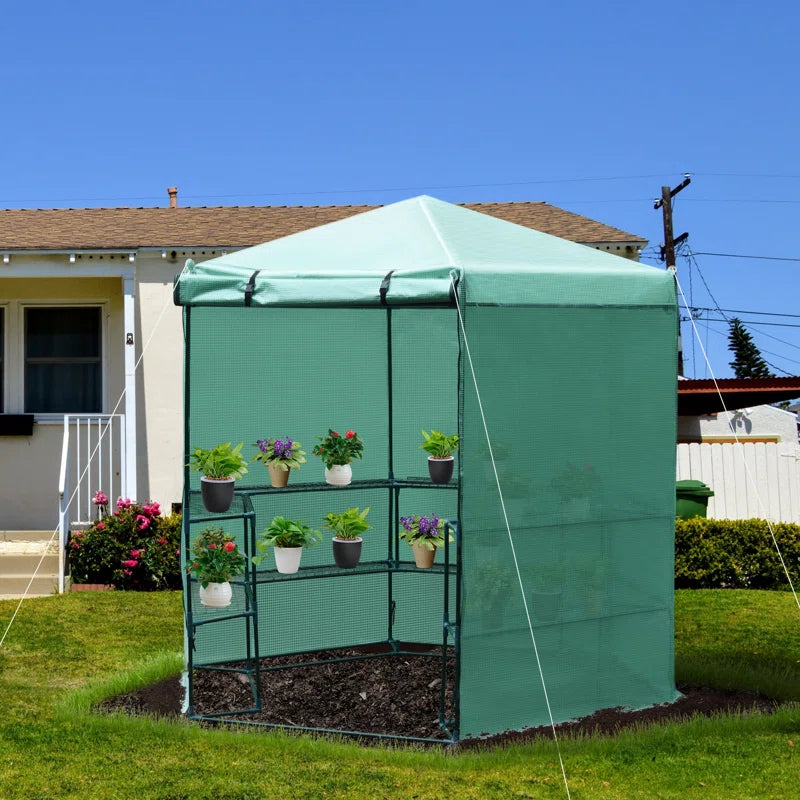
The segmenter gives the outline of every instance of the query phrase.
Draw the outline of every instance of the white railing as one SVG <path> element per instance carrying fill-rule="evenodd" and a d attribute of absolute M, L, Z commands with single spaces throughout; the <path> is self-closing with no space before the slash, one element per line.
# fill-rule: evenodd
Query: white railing
<path fill-rule="evenodd" d="M 92 499 L 96 491 L 101 491 L 108 496 L 109 503 L 112 507 L 117 498 L 127 496 L 125 414 L 94 414 L 90 415 L 64 415 L 64 423 L 59 484 L 59 593 L 64 591 L 65 551 L 69 531 L 72 526 L 86 526 L 92 522 L 96 512 Z"/>

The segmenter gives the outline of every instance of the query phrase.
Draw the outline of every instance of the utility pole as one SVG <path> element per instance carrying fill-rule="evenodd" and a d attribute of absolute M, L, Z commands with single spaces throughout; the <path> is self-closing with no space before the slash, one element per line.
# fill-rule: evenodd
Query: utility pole
<path fill-rule="evenodd" d="M 679 237 L 674 237 L 673 230 L 672 207 L 672 198 L 692 182 L 690 177 L 687 173 L 683 182 L 673 189 L 668 186 L 662 186 L 662 198 L 654 202 L 654 209 L 661 208 L 663 217 L 664 242 L 661 248 L 661 260 L 665 262 L 667 270 L 671 271 L 677 282 L 677 274 L 675 260 L 675 247 L 688 239 L 688 232 L 684 232 Z M 677 337 L 678 351 L 678 370 L 679 376 L 683 374 L 684 369 L 680 328 L 680 322 L 678 322 L 678 333 Z"/>

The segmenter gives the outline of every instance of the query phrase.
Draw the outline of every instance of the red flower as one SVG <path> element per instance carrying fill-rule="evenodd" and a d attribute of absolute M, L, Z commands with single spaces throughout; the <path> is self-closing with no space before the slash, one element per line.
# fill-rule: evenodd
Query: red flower
<path fill-rule="evenodd" d="M 98 522 L 96 525 L 96 529 L 98 530 L 102 530 L 106 527 L 105 526 L 103 522 Z"/>
<path fill-rule="evenodd" d="M 217 545 L 213 543 L 209 543 L 211 544 L 208 544 L 208 549 L 211 550 L 215 550 L 217 549 Z"/>
<path fill-rule="evenodd" d="M 345 435 L 347 439 L 353 439 L 356 434 L 353 430 L 348 430 Z"/>
<path fill-rule="evenodd" d="M 331 434 L 331 436 L 335 437 L 339 437 L 340 435 L 338 432 L 334 431 L 332 431 Z"/>
<path fill-rule="evenodd" d="M 224 544 L 224 550 L 229 553 L 236 549 L 236 545 L 233 541 L 229 541 Z"/>
<path fill-rule="evenodd" d="M 165 538 L 161 537 L 156 541 L 161 545 L 166 545 L 167 543 L 167 539 Z"/>
<path fill-rule="evenodd" d="M 122 562 L 124 566 L 132 569 L 138 566 L 138 561 L 134 560 L 126 560 Z"/>

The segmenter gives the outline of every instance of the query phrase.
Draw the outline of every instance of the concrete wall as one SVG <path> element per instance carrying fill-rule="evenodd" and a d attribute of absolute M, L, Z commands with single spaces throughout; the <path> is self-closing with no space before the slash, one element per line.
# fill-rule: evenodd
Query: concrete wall
<path fill-rule="evenodd" d="M 721 412 L 716 415 L 685 417 L 678 417 L 678 441 L 682 443 L 702 442 L 728 443 L 736 438 L 743 442 L 765 441 L 776 442 L 782 445 L 782 449 L 791 450 L 798 443 L 797 420 L 796 414 L 771 406 L 763 405 L 731 412 Z"/>

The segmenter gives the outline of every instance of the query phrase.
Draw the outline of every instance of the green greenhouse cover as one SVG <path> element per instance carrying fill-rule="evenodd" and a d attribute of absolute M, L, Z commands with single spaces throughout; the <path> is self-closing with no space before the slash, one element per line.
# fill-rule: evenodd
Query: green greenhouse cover
<path fill-rule="evenodd" d="M 390 272 L 384 299 L 388 305 L 450 304 L 453 279 L 469 279 L 468 302 L 504 305 L 520 305 L 519 281 L 535 285 L 535 293 L 527 293 L 525 304 L 658 305 L 673 303 L 673 282 L 666 272 L 426 196 L 421 196 L 196 264 L 190 260 L 176 282 L 175 303 L 186 306 L 381 306 L 381 285 Z M 564 284 L 564 274 L 579 274 L 582 280 Z"/>
<path fill-rule="evenodd" d="M 636 708 L 675 700 L 673 623 L 677 313 L 674 280 L 669 273 L 427 197 L 418 197 L 195 265 L 189 261 L 175 285 L 175 301 L 183 307 L 185 347 L 184 555 L 206 525 L 223 527 L 248 558 L 257 552 L 256 542 L 276 517 L 302 521 L 318 530 L 330 514 L 370 508 L 358 567 L 339 569 L 327 529 L 320 546 L 304 548 L 298 573 L 279 575 L 272 551 L 234 584 L 230 609 L 204 608 L 195 576 L 185 576 L 187 714 L 210 720 L 238 712 L 242 721 L 262 702 L 257 687 L 276 673 L 259 659 L 295 657 L 292 680 L 300 680 L 339 647 L 360 660 L 383 651 L 414 676 L 425 659 L 435 658 L 440 682 L 419 681 L 438 739 L 454 740 L 574 719 L 604 708 Z M 194 449 L 241 442 L 250 469 L 236 483 L 236 501 L 229 512 L 209 514 L 200 501 L 201 476 L 187 467 Z M 330 430 L 356 431 L 365 444 L 348 486 L 329 485 L 313 447 Z M 424 514 L 447 520 L 455 536 L 449 546 L 436 549 L 434 567 L 419 568 L 400 533 L 401 519 Z M 283 489 L 272 487 L 265 467 L 253 461 L 262 439 L 289 435 L 309 456 Z M 452 480 L 441 484 L 430 479 L 421 429 L 459 435 Z M 369 734 L 411 736 L 382 693 Z M 219 670 L 231 692 L 212 698 L 195 689 L 203 670 Z M 302 719 L 291 712 L 292 726 L 360 733 L 348 716 L 333 723 Z M 335 692 L 360 705 L 359 684 L 342 682 Z M 265 724 L 287 725 L 286 718 L 264 701 Z M 251 687 L 233 710 L 224 702 L 246 683 Z"/>

